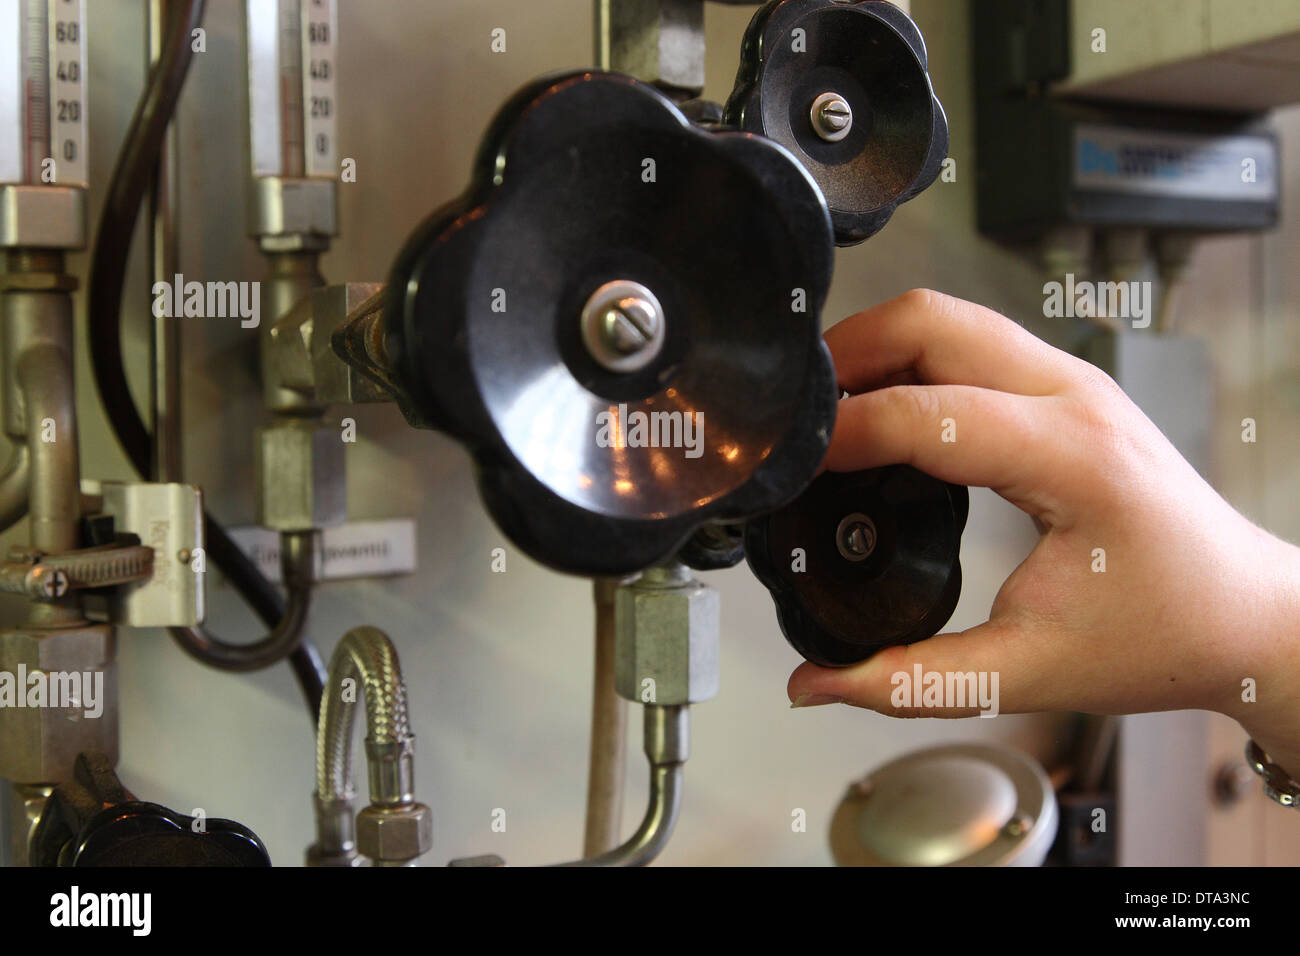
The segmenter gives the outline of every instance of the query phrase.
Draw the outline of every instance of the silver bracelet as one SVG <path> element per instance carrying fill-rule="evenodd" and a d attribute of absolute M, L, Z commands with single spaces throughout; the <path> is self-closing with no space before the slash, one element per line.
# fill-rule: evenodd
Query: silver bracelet
<path fill-rule="evenodd" d="M 1271 761 L 1267 755 L 1251 738 L 1247 743 L 1245 756 L 1248 764 L 1263 780 L 1263 788 L 1266 795 L 1283 806 L 1300 808 L 1300 785 L 1288 775 L 1286 771 Z"/>

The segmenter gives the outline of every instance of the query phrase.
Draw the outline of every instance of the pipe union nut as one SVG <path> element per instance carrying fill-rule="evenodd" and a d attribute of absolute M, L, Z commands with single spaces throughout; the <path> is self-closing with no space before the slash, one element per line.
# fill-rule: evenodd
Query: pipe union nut
<path fill-rule="evenodd" d="M 693 580 L 678 586 L 660 587 L 640 582 L 618 590 L 615 605 L 615 689 L 624 699 L 645 704 L 678 705 L 698 703 L 712 699 L 719 691 L 719 596 L 716 591 Z"/>
<path fill-rule="evenodd" d="M 427 852 L 432 846 L 432 811 L 423 803 L 412 803 L 393 806 L 369 805 L 358 813 L 356 823 L 356 844 L 358 852 L 371 860 L 381 862 L 402 862 L 411 860 Z"/>
<path fill-rule="evenodd" d="M 259 430 L 256 448 L 256 470 L 259 484 L 258 519 L 262 526 L 283 532 L 305 531 L 342 524 L 346 519 L 345 448 L 340 429 L 326 425 L 289 419 L 276 422 Z"/>

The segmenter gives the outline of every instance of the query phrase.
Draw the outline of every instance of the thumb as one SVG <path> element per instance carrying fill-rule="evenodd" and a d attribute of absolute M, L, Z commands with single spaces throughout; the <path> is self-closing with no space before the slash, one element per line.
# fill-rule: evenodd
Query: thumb
<path fill-rule="evenodd" d="M 845 668 L 828 668 L 805 662 L 794 671 L 788 683 L 788 695 L 794 708 L 833 703 L 846 703 L 893 716 L 966 717 L 982 714 L 1023 713 L 1052 708 L 1050 681 L 1044 681 L 1042 663 L 1015 626 L 1006 621 L 990 622 L 959 633 L 941 634 L 917 643 L 886 648 L 860 664 Z"/>

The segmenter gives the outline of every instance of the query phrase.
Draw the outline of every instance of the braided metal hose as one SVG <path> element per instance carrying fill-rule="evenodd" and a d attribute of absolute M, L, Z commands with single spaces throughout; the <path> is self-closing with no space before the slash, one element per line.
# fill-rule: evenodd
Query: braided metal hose
<path fill-rule="evenodd" d="M 325 799 L 352 797 L 351 743 L 358 692 L 364 692 L 367 729 L 367 754 L 391 752 L 395 758 L 405 752 L 406 780 L 393 788 L 401 774 L 382 774 L 377 782 L 372 766 L 370 794 L 373 803 L 397 803 L 411 800 L 410 752 L 412 737 L 409 731 L 406 692 L 396 651 L 389 638 L 378 628 L 363 626 L 348 632 L 335 649 L 329 667 L 326 689 L 322 701 L 317 742 L 317 767 L 316 792 Z"/>
<path fill-rule="evenodd" d="M 356 866 L 358 850 L 376 864 L 409 864 L 431 845 L 431 816 L 427 807 L 414 801 L 413 738 L 409 727 L 406 691 L 397 654 L 389 638 L 377 628 L 365 626 L 347 632 L 331 657 L 318 723 L 315 805 L 318 835 L 317 843 L 307 851 L 309 865 Z M 368 768 L 370 804 L 353 822 L 352 799 L 351 743 L 358 695 L 364 695 L 367 731 L 365 743 Z"/>

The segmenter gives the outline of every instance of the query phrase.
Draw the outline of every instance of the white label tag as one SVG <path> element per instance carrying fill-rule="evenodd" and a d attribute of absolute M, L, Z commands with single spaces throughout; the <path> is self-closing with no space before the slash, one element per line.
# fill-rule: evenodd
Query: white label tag
<path fill-rule="evenodd" d="M 414 519 L 387 519 L 371 521 L 358 521 L 322 530 L 315 575 L 319 581 L 407 574 L 416 571 L 416 537 Z M 256 563 L 267 578 L 274 582 L 280 582 L 280 537 L 278 532 L 255 525 L 230 529 L 230 535 L 244 552 Z"/>
<path fill-rule="evenodd" d="M 1257 135 L 1204 136 L 1080 123 L 1075 129 L 1074 186 L 1081 189 L 1208 200 L 1275 201 L 1278 194 L 1278 159 L 1276 145 L 1269 137 Z"/>

